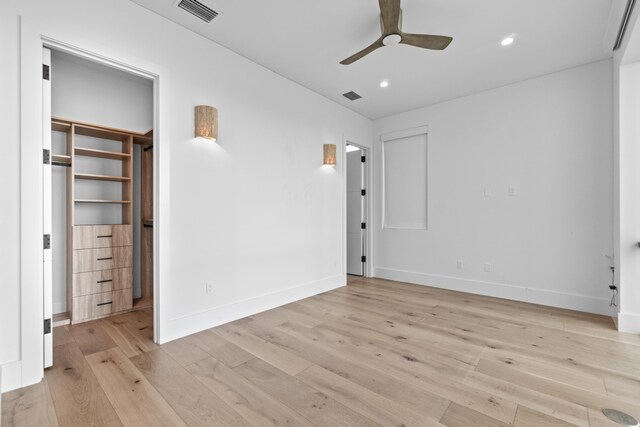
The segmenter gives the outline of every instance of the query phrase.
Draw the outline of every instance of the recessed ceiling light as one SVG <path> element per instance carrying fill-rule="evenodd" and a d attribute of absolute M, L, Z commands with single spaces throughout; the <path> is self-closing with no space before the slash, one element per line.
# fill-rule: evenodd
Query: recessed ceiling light
<path fill-rule="evenodd" d="M 502 46 L 506 46 L 511 45 L 514 41 L 515 40 L 514 37 L 510 36 L 509 36 L 505 38 L 501 41 L 501 44 Z"/>
<path fill-rule="evenodd" d="M 389 86 L 389 84 L 388 80 L 384 80 L 380 82 L 380 87 L 385 88 Z"/>

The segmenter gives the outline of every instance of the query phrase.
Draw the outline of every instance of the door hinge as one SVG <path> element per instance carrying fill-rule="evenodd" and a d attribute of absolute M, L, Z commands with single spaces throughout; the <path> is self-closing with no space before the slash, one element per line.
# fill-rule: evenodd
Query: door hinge
<path fill-rule="evenodd" d="M 51 249 L 51 235 L 49 234 L 44 234 L 43 237 L 43 249 Z"/>
<path fill-rule="evenodd" d="M 50 150 L 48 149 L 43 149 L 43 164 L 48 165 L 51 163 L 51 159 Z"/>
<path fill-rule="evenodd" d="M 50 334 L 51 332 L 51 320 L 50 318 L 48 319 L 44 319 L 44 334 Z"/>
<path fill-rule="evenodd" d="M 366 256 L 362 256 L 361 258 L 361 262 L 364 263 L 366 262 Z"/>
<path fill-rule="evenodd" d="M 361 196 L 366 196 L 366 189 L 361 189 Z"/>
<path fill-rule="evenodd" d="M 361 156 L 361 161 L 362 163 L 366 162 L 366 156 Z"/>
<path fill-rule="evenodd" d="M 50 66 L 45 64 L 43 64 L 43 79 L 46 80 L 50 80 Z"/>
<path fill-rule="evenodd" d="M 366 224 L 367 223 L 363 222 L 361 224 L 361 229 L 366 229 Z"/>

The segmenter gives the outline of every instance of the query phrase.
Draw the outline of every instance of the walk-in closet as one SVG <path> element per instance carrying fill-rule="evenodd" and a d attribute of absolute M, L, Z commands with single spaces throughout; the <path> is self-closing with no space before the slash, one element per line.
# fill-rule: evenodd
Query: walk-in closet
<path fill-rule="evenodd" d="M 52 50 L 49 75 L 51 90 L 51 230 L 53 326 L 69 323 L 76 324 L 128 311 L 153 309 L 153 193 L 154 189 L 153 158 L 153 82 L 145 78 L 60 51 Z"/>

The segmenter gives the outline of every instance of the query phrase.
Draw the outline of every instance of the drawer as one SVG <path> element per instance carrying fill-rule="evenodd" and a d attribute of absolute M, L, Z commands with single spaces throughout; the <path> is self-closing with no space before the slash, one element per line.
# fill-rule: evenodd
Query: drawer
<path fill-rule="evenodd" d="M 128 289 L 83 296 L 73 298 L 73 310 L 72 314 L 74 322 L 90 319 L 111 314 L 130 309 L 132 308 L 132 289 Z"/>
<path fill-rule="evenodd" d="M 132 268 L 122 268 L 118 269 L 113 269 L 89 272 L 73 274 L 73 279 L 72 283 L 73 289 L 73 296 L 80 296 L 131 288 L 132 286 Z"/>
<path fill-rule="evenodd" d="M 74 226 L 73 245 L 73 249 L 84 249 L 123 246 L 128 246 L 132 245 L 132 225 L 128 224 L 123 225 L 100 225 L 78 226 Z"/>
<path fill-rule="evenodd" d="M 80 273 L 129 267 L 133 266 L 133 246 L 124 246 L 121 247 L 75 250 L 73 252 L 73 273 Z"/>

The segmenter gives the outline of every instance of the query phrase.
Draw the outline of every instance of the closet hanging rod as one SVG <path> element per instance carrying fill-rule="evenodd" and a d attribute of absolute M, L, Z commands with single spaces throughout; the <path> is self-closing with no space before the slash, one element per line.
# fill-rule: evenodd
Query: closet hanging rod
<path fill-rule="evenodd" d="M 71 165 L 70 163 L 62 162 L 57 162 L 53 161 L 52 163 L 51 161 L 52 166 L 58 166 L 67 167 L 71 167 Z"/>
<path fill-rule="evenodd" d="M 151 224 L 143 224 L 143 227 L 146 228 L 153 228 L 153 225 Z"/>
<path fill-rule="evenodd" d="M 150 150 L 153 149 L 153 145 L 149 145 L 151 146 L 146 147 L 143 149 L 145 152 Z"/>

